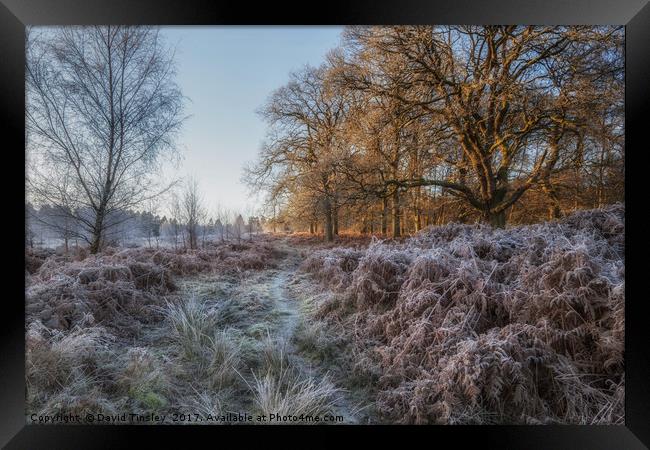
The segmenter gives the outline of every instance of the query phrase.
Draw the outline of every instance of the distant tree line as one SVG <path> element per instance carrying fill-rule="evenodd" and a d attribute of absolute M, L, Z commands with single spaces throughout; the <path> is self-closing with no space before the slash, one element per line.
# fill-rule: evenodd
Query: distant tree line
<path fill-rule="evenodd" d="M 498 227 L 559 217 L 573 209 L 598 207 L 624 199 L 624 31 L 621 27 L 457 26 L 396 26 L 392 27 L 351 27 L 344 30 L 342 46 L 329 53 L 326 63 L 292 73 L 289 82 L 275 91 L 259 112 L 268 124 L 268 136 L 255 163 L 248 168 L 244 177 L 254 189 L 264 189 L 269 193 L 267 213 L 273 222 L 324 235 L 329 241 L 342 230 L 398 236 L 417 231 L 426 225 L 480 220 Z"/>
<path fill-rule="evenodd" d="M 120 223 L 109 228 L 110 232 L 105 235 L 105 246 L 134 245 L 152 247 L 166 246 L 168 247 L 194 249 L 203 247 L 209 242 L 241 241 L 245 239 L 251 239 L 254 234 L 261 232 L 266 219 L 252 216 L 245 220 L 240 213 L 217 213 L 214 218 L 206 215 L 198 222 L 186 222 L 182 217 L 171 214 L 159 214 L 148 211 L 133 211 L 126 210 L 112 212 L 108 220 Z M 91 211 L 61 212 L 58 206 L 44 205 L 38 208 L 28 202 L 26 206 L 26 246 L 31 247 L 45 247 L 60 248 L 67 253 L 72 247 L 81 246 L 88 247 L 92 239 L 92 235 L 75 221 L 70 219 L 73 215 L 91 214 Z"/>

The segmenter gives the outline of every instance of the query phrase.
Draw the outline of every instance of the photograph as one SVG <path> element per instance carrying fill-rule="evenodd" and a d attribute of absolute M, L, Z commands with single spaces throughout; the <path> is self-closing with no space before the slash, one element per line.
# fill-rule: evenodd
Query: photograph
<path fill-rule="evenodd" d="M 625 345 L 626 27 L 617 25 L 290 25 L 28 25 L 25 29 L 25 231 L 24 247 L 25 425 L 626 425 Z"/>

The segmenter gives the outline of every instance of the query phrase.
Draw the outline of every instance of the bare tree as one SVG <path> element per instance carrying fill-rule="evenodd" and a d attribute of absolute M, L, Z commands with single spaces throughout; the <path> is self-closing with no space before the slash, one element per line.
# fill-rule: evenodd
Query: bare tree
<path fill-rule="evenodd" d="M 208 236 L 212 235 L 215 231 L 215 224 L 214 220 L 211 216 L 207 222 L 201 228 L 202 232 L 201 233 L 202 247 L 205 248 L 208 241 Z"/>
<path fill-rule="evenodd" d="M 159 166 L 161 156 L 173 148 L 173 139 L 182 121 L 182 95 L 174 80 L 173 53 L 163 45 L 157 29 L 148 27 L 110 26 L 64 27 L 31 34 L 27 46 L 27 108 L 28 154 L 30 161 L 28 176 L 29 193 L 37 202 L 55 205 L 68 213 L 82 231 L 80 235 L 90 246 L 90 252 L 95 253 L 101 249 L 108 229 L 119 224 L 119 219 L 110 220 L 117 211 L 130 209 L 164 190 L 151 175 Z"/>
<path fill-rule="evenodd" d="M 181 203 L 178 195 L 174 192 L 172 192 L 169 204 L 169 219 L 165 227 L 165 234 L 167 238 L 170 238 L 174 245 L 174 249 L 178 249 L 179 243 L 179 239 L 182 233 L 182 216 Z"/>
<path fill-rule="evenodd" d="M 191 177 L 185 185 L 181 202 L 181 215 L 184 226 L 187 233 L 187 243 L 191 249 L 196 249 L 198 240 L 199 228 L 206 218 L 206 211 L 202 197 L 199 188 L 197 180 Z"/>
<path fill-rule="evenodd" d="M 259 217 L 257 217 L 256 213 L 256 209 L 252 206 L 248 206 L 246 209 L 247 223 L 246 228 L 248 235 L 249 241 L 252 241 L 254 233 L 256 233 L 260 228 L 260 221 Z"/>
<path fill-rule="evenodd" d="M 298 183 L 304 192 L 309 192 L 316 200 L 324 225 L 326 239 L 332 242 L 334 235 L 334 213 L 336 206 L 336 166 L 341 148 L 337 132 L 345 119 L 346 101 L 328 80 L 328 67 L 324 65 L 318 68 L 306 67 L 302 70 L 291 74 L 291 80 L 286 85 L 275 91 L 260 113 L 271 126 L 271 131 L 261 153 L 258 163 L 247 171 L 245 178 L 254 188 L 269 187 L 271 202 L 277 202 L 280 197 L 290 194 Z"/>
<path fill-rule="evenodd" d="M 222 243 L 225 242 L 226 232 L 227 234 L 227 229 L 228 213 L 221 205 L 217 205 L 215 211 L 216 220 L 215 221 L 215 233 L 218 234 Z"/>
<path fill-rule="evenodd" d="M 246 230 L 246 223 L 244 219 L 240 213 L 234 212 L 233 211 L 232 222 L 233 235 L 237 240 L 237 244 L 241 244 L 242 237 Z"/>

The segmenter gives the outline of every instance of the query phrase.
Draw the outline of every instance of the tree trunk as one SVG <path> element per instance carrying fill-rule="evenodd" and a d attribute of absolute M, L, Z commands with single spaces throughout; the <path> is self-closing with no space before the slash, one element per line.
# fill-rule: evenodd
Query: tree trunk
<path fill-rule="evenodd" d="M 381 220 L 381 231 L 382 235 L 386 236 L 387 235 L 388 213 L 388 199 L 389 198 L 385 197 L 382 200 L 382 207 L 383 205 Z"/>
<path fill-rule="evenodd" d="M 333 232 L 334 235 L 338 236 L 339 232 L 339 224 L 338 211 L 338 207 L 335 202 L 332 211 Z"/>
<path fill-rule="evenodd" d="M 422 224 L 420 206 L 421 187 L 418 187 L 415 194 L 414 203 L 414 230 L 416 233 L 421 230 Z"/>
<path fill-rule="evenodd" d="M 324 223 L 325 231 L 325 235 L 326 241 L 330 242 L 333 241 L 333 233 L 332 212 L 332 208 L 330 199 L 327 196 L 324 201 L 324 205 L 325 225 Z"/>
<path fill-rule="evenodd" d="M 562 214 L 559 197 L 556 190 L 552 185 L 549 180 L 544 180 L 544 182 L 542 185 L 542 189 L 549 198 L 551 202 L 549 206 L 549 219 L 560 219 Z"/>
<path fill-rule="evenodd" d="M 506 222 L 506 217 L 505 210 L 497 213 L 490 211 L 484 212 L 484 220 L 489 223 L 492 227 L 497 228 L 505 228 Z"/>
<path fill-rule="evenodd" d="M 196 247 L 196 232 L 194 226 L 195 225 L 189 224 L 187 232 L 188 232 L 188 236 L 189 244 L 190 249 L 195 249 Z"/>
<path fill-rule="evenodd" d="M 392 195 L 393 219 L 393 227 L 392 234 L 394 238 L 401 237 L 401 223 L 400 225 L 401 220 L 400 199 L 399 190 L 395 189 Z"/>
<path fill-rule="evenodd" d="M 89 250 L 92 255 L 98 253 L 101 248 L 102 233 L 103 227 L 104 211 L 100 209 L 96 214 L 95 223 L 93 228 L 91 244 Z"/>
<path fill-rule="evenodd" d="M 89 250 L 91 254 L 95 254 L 99 252 L 100 246 L 101 236 L 101 232 L 93 231 L 93 233 L 91 243 Z"/>
<path fill-rule="evenodd" d="M 584 150 L 583 145 L 583 140 L 581 135 L 579 135 L 576 150 L 576 154 L 574 166 L 574 205 L 573 207 L 576 211 L 579 207 L 580 199 L 581 177 L 580 173 L 583 165 Z"/>
<path fill-rule="evenodd" d="M 444 225 L 445 217 L 445 203 L 443 203 L 440 208 L 439 213 L 437 219 L 437 225 Z"/>
<path fill-rule="evenodd" d="M 309 227 L 309 232 L 310 234 L 314 234 L 314 226 L 313 222 L 310 222 Z"/>

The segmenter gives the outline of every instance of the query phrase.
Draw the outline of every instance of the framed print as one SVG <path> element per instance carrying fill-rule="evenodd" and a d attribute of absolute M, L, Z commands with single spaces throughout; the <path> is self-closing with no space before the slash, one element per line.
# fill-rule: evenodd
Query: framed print
<path fill-rule="evenodd" d="M 648 103 L 650 8 L 644 0 L 577 2 L 380 2 L 331 3 L 324 8 L 185 2 L 3 1 L 0 31 L 3 119 L 7 167 L 3 178 L 7 216 L 6 311 L 2 355 L 2 443 L 8 448 L 123 448 L 140 439 L 185 443 L 188 435 L 234 433 L 242 444 L 260 432 L 282 439 L 298 430 L 319 435 L 411 433 L 427 440 L 502 448 L 646 448 L 650 443 L 646 314 L 635 269 L 635 231 L 641 193 L 632 183 L 642 179 L 645 117 Z"/>

